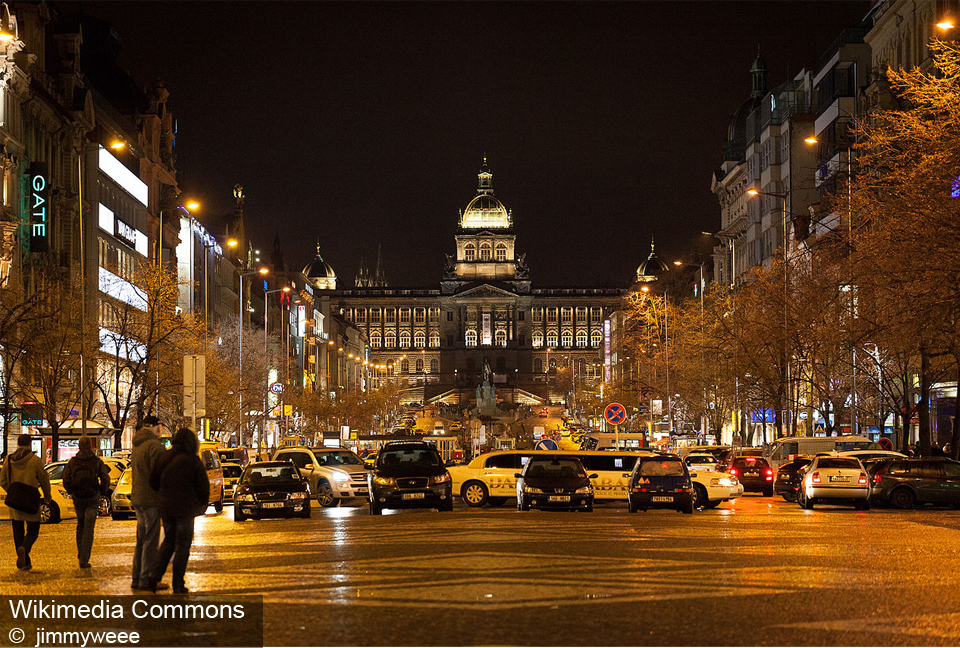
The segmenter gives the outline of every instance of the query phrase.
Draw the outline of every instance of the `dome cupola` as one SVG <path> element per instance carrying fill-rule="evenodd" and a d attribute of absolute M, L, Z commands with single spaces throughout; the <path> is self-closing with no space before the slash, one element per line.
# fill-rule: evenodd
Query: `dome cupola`
<path fill-rule="evenodd" d="M 485 156 L 478 178 L 478 195 L 474 197 L 461 214 L 459 226 L 463 229 L 504 229 L 512 227 L 512 216 L 500 201 L 493 196 L 492 176 Z"/>
<path fill-rule="evenodd" d="M 313 284 L 315 288 L 322 290 L 332 290 L 336 289 L 336 283 L 337 279 L 336 274 L 332 267 L 328 263 L 324 261 L 320 253 L 320 245 L 318 237 L 317 246 L 317 253 L 314 259 L 304 267 L 303 272 L 304 276 Z"/>

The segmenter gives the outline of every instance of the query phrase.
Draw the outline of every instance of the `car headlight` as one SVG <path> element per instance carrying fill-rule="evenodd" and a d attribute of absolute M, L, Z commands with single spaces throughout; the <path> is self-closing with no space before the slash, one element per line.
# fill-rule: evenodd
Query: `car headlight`
<path fill-rule="evenodd" d="M 710 486 L 716 486 L 731 487 L 735 486 L 735 480 L 728 477 L 720 477 L 711 479 Z"/>
<path fill-rule="evenodd" d="M 451 481 L 451 477 L 448 472 L 434 477 L 433 480 L 435 484 L 449 483 Z"/>
<path fill-rule="evenodd" d="M 302 492 L 291 492 L 293 493 L 288 493 L 288 499 L 303 499 L 306 497 L 306 493 Z"/>
<path fill-rule="evenodd" d="M 339 482 L 346 482 L 350 480 L 350 475 L 347 473 L 339 471 L 333 471 L 332 475 L 333 479 Z"/>
<path fill-rule="evenodd" d="M 575 491 L 576 494 L 592 494 L 593 492 L 593 487 L 591 486 L 587 486 L 580 488 Z"/>
<path fill-rule="evenodd" d="M 243 494 L 238 497 L 239 502 L 253 502 L 254 500 L 254 496 L 250 494 Z"/>
<path fill-rule="evenodd" d="M 534 494 L 541 494 L 544 492 L 540 489 L 535 487 L 525 485 L 524 488 L 524 492 Z"/>
<path fill-rule="evenodd" d="M 394 478 L 390 477 L 375 476 L 373 480 L 376 484 L 383 485 L 391 485 L 395 482 Z"/>

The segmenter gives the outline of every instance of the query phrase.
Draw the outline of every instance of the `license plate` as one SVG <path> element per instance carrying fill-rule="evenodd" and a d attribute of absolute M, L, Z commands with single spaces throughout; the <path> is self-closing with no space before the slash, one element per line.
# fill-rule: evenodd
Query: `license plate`
<path fill-rule="evenodd" d="M 422 499 L 425 497 L 425 493 L 419 492 L 417 493 L 406 493 L 402 494 L 402 499 L 408 500 L 411 499 Z"/>
<path fill-rule="evenodd" d="M 851 478 L 848 476 L 830 476 L 829 479 L 830 482 L 850 482 Z"/>
<path fill-rule="evenodd" d="M 653 496 L 651 499 L 652 502 L 673 502 L 674 498 L 671 496 Z"/>
<path fill-rule="evenodd" d="M 282 502 L 266 502 L 261 504 L 262 508 L 270 509 L 273 508 L 282 508 L 285 504 Z"/>
<path fill-rule="evenodd" d="M 556 495 L 554 496 L 549 496 L 547 501 L 554 502 L 569 502 L 571 498 L 567 495 Z"/>
<path fill-rule="evenodd" d="M 759 473 L 755 471 L 745 471 L 744 474 L 744 476 L 751 476 L 751 477 L 760 475 L 759 474 Z"/>

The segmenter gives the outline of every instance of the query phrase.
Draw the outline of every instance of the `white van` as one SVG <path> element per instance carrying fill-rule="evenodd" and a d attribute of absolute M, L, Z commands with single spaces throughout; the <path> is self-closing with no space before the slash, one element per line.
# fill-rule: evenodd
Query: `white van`
<path fill-rule="evenodd" d="M 849 436 L 817 437 L 786 437 L 778 439 L 764 451 L 764 457 L 775 472 L 781 464 L 792 460 L 799 456 L 812 455 L 821 452 L 838 452 L 854 450 L 878 450 L 882 448 L 870 439 L 863 436 L 847 435 Z"/>

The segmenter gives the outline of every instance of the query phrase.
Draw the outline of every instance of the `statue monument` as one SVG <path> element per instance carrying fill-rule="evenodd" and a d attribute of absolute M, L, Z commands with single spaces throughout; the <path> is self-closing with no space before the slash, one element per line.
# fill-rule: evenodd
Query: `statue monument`
<path fill-rule="evenodd" d="M 477 387 L 476 396 L 478 415 L 491 417 L 497 414 L 495 389 L 492 383 L 492 373 L 488 358 L 484 359 L 482 384 Z"/>

